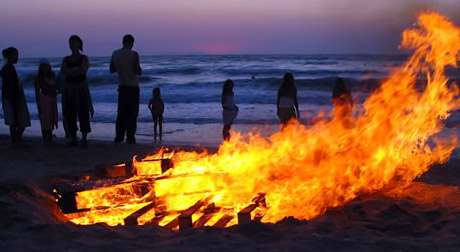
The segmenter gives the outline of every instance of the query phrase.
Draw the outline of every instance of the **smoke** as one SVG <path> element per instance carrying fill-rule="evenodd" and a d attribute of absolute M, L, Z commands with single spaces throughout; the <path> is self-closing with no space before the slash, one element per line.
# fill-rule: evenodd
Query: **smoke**
<path fill-rule="evenodd" d="M 460 16 L 460 1 L 456 0 L 409 0 L 387 1 L 365 0 L 343 0 L 339 1 L 329 0 L 315 0 L 305 4 L 309 14 L 314 15 L 314 19 L 338 19 L 347 22 L 371 22 L 377 20 L 386 20 L 389 22 L 402 24 L 415 19 L 417 13 L 423 10 L 429 10 L 436 11 L 448 16 L 452 19 L 457 20 Z"/>
<path fill-rule="evenodd" d="M 456 23 L 460 23 L 460 1 L 456 0 L 402 0 L 394 1 L 360 0 L 343 0 L 339 1 L 327 0 L 315 1 L 316 7 L 316 11 L 310 11 L 311 15 L 310 20 L 320 20 L 328 25 L 319 32 L 324 34 L 323 37 L 341 42 L 340 44 L 329 47 L 338 52 L 358 52 L 360 51 L 378 53 L 396 53 L 399 44 L 401 31 L 413 25 L 419 12 L 426 10 L 436 11 L 447 16 Z"/>

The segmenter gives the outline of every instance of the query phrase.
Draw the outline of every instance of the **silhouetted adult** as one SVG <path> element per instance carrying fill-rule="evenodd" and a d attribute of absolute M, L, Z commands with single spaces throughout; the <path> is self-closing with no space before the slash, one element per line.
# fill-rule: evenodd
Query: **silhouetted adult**
<path fill-rule="evenodd" d="M 337 78 L 336 81 L 332 94 L 332 102 L 334 106 L 334 111 L 335 115 L 344 118 L 348 117 L 352 115 L 353 101 L 351 93 L 348 89 L 343 79 L 341 78 Z"/>
<path fill-rule="evenodd" d="M 299 111 L 297 95 L 297 90 L 294 77 L 291 73 L 285 73 L 282 84 L 278 90 L 277 101 L 277 114 L 281 123 L 285 125 L 292 119 L 299 118 Z"/>
<path fill-rule="evenodd" d="M 72 35 L 69 39 L 69 46 L 72 54 L 64 58 L 61 66 L 61 70 L 65 77 L 65 81 L 62 95 L 63 109 L 63 114 L 70 139 L 69 144 L 71 146 L 75 146 L 78 144 L 77 133 L 78 129 L 77 122 L 79 123 L 79 128 L 82 135 L 80 143 L 82 147 L 87 147 L 87 134 L 91 132 L 90 121 L 90 116 L 92 117 L 94 113 L 91 97 L 88 85 L 86 82 L 89 65 L 89 60 L 87 56 L 81 53 L 83 50 L 83 41 L 76 35 Z"/>
<path fill-rule="evenodd" d="M 223 139 L 225 140 L 229 140 L 230 138 L 230 130 L 234 120 L 237 116 L 239 109 L 235 104 L 234 99 L 234 91 L 233 93 L 234 82 L 230 79 L 225 81 L 223 86 L 221 98 L 221 102 L 223 110 L 222 114 L 223 116 Z"/>
<path fill-rule="evenodd" d="M 30 117 L 24 93 L 24 91 L 19 79 L 14 65 L 18 63 L 19 54 L 18 50 L 12 46 L 3 50 L 2 54 L 7 63 L 1 68 L 2 86 L 2 105 L 3 107 L 5 124 L 9 126 L 11 139 L 11 143 L 16 143 L 21 142 L 23 133 L 26 127 L 30 126 Z"/>
<path fill-rule="evenodd" d="M 38 70 L 38 74 L 35 81 L 35 94 L 37 106 L 42 132 L 43 142 L 48 145 L 53 143 L 53 130 L 58 128 L 57 93 L 56 77 L 49 62 L 46 60 L 41 60 Z"/>
<path fill-rule="evenodd" d="M 125 35 L 123 38 L 123 47 L 113 52 L 110 67 L 110 72 L 113 73 L 117 72 L 119 77 L 118 98 L 117 118 L 116 123 L 116 136 L 114 142 L 119 143 L 123 141 L 126 133 L 127 143 L 135 144 L 136 142 L 135 136 L 137 125 L 137 120 L 139 109 L 139 83 L 138 76 L 142 74 L 142 70 L 140 66 L 140 62 L 138 53 L 132 49 L 134 44 L 134 37 L 131 35 Z"/>

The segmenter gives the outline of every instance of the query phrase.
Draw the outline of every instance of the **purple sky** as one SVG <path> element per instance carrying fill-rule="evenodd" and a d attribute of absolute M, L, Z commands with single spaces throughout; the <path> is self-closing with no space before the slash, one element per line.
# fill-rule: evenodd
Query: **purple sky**
<path fill-rule="evenodd" d="M 85 42 L 85 52 L 90 55 L 110 55 L 112 50 L 120 47 L 121 37 L 126 33 L 132 33 L 136 38 L 136 49 L 143 54 L 228 53 L 396 53 L 401 31 L 412 24 L 418 10 L 425 9 L 439 10 L 457 22 L 460 22 L 460 0 L 398 0 L 392 1 L 370 0 L 0 0 L 0 48 L 13 45 L 19 48 L 23 56 L 60 56 L 68 54 L 67 37 L 75 33 L 81 35 Z"/>

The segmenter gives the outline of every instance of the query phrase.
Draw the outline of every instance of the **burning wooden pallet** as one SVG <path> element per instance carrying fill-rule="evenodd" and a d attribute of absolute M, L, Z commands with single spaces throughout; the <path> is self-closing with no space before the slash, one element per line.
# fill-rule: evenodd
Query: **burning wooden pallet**
<path fill-rule="evenodd" d="M 173 230 L 184 230 L 208 226 L 224 228 L 236 224 L 245 224 L 262 219 L 266 207 L 264 194 L 256 195 L 251 203 L 241 210 L 219 205 L 213 201 L 213 192 L 208 190 L 184 192 L 168 192 L 163 195 L 157 194 L 163 183 L 180 183 L 180 180 L 194 175 L 187 174 L 179 176 L 173 176 L 167 172 L 173 167 L 172 154 L 165 157 L 137 160 L 123 164 L 98 166 L 93 175 L 94 179 L 80 180 L 76 182 L 68 182 L 55 186 L 53 190 L 58 206 L 68 220 L 76 224 L 87 225 L 99 223 L 105 223 L 109 225 L 154 225 L 164 227 Z M 148 172 L 136 170 L 134 163 L 141 163 L 148 166 Z M 180 202 L 179 206 L 168 206 L 167 201 Z"/>

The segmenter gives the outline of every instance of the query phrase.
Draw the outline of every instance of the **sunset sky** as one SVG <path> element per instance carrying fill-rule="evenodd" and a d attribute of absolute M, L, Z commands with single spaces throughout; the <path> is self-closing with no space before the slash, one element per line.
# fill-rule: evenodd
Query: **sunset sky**
<path fill-rule="evenodd" d="M 0 47 L 15 46 L 19 48 L 23 56 L 61 56 L 68 53 L 67 39 L 70 34 L 79 34 L 85 40 L 85 52 L 90 55 L 110 55 L 111 51 L 120 46 L 122 34 L 131 33 L 136 36 L 136 49 L 143 54 L 173 54 L 206 53 L 214 54 L 241 53 L 257 54 L 266 53 L 398 53 L 397 47 L 402 29 L 413 24 L 416 12 L 422 9 L 439 10 L 457 22 L 460 22 L 460 0 L 403 0 L 391 1 L 369 0 L 124 0 L 0 0 Z"/>

